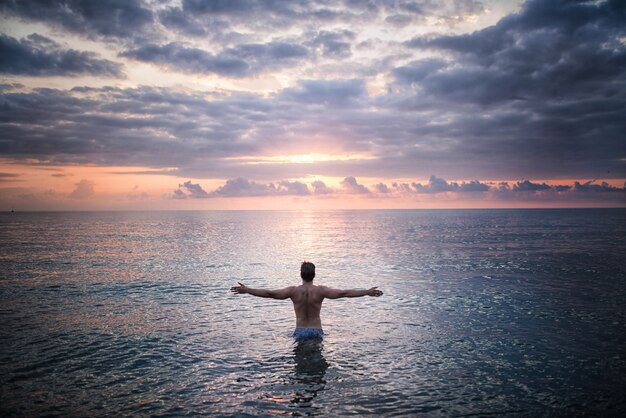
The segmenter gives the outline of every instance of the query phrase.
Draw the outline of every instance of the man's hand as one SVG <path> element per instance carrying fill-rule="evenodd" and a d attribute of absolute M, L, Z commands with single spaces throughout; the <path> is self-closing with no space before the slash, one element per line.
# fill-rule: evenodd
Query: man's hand
<path fill-rule="evenodd" d="M 238 281 L 239 286 L 234 286 L 230 288 L 231 292 L 238 294 L 243 294 L 248 293 L 248 287 L 243 284 L 239 282 Z"/>
<path fill-rule="evenodd" d="M 377 289 L 377 287 L 372 287 L 366 291 L 366 294 L 369 296 L 378 297 L 383 295 L 383 292 Z"/>

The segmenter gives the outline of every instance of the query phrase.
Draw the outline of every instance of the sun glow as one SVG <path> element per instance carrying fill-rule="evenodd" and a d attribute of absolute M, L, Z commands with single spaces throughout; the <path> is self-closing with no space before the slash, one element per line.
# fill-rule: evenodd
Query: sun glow
<path fill-rule="evenodd" d="M 224 158 L 225 160 L 236 161 L 246 164 L 309 164 L 322 162 L 339 161 L 372 160 L 376 159 L 376 157 L 365 154 L 347 154 L 341 155 L 335 154 L 309 153 L 307 154 L 281 155 L 273 156 L 252 156 L 230 157 Z"/>

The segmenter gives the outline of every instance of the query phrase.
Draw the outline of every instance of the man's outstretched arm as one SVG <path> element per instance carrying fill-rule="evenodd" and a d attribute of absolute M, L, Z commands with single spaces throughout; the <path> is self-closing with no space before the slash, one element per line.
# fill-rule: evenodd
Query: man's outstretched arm
<path fill-rule="evenodd" d="M 323 296 L 330 299 L 335 299 L 349 297 L 356 297 L 369 296 L 378 297 L 383 295 L 383 291 L 378 290 L 376 286 L 366 290 L 349 289 L 345 290 L 339 289 L 335 289 L 324 287 Z"/>
<path fill-rule="evenodd" d="M 231 288 L 231 292 L 238 294 L 250 294 L 254 296 L 267 298 L 280 299 L 286 299 L 290 297 L 292 292 L 294 288 L 293 286 L 281 289 L 273 290 L 263 289 L 259 289 L 251 288 L 246 286 L 238 282 L 239 286 L 235 286 Z"/>

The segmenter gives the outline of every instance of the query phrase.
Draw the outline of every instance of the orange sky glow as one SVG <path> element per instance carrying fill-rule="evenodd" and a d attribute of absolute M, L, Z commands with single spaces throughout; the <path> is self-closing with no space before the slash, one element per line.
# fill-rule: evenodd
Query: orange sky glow
<path fill-rule="evenodd" d="M 381 183 L 387 184 L 416 182 L 427 185 L 429 179 L 396 179 L 363 177 L 358 179 L 358 183 L 364 185 L 372 193 L 356 194 L 343 190 L 341 177 L 313 176 L 288 180 L 301 182 L 305 184 L 321 180 L 335 192 L 324 195 L 237 197 L 216 196 L 210 198 L 181 200 L 173 198 L 173 190 L 186 181 L 191 181 L 208 191 L 218 189 L 227 179 L 192 179 L 163 174 L 146 174 L 151 172 L 160 173 L 162 169 L 157 170 L 145 167 L 99 166 L 66 166 L 0 163 L 0 172 L 15 174 L 15 177 L 5 177 L 1 184 L 2 210 L 23 210 L 27 211 L 50 210 L 309 210 L 354 209 L 521 208 L 600 207 L 624 207 L 624 202 L 617 199 L 613 202 L 588 200 L 585 195 L 578 199 L 565 198 L 557 194 L 519 193 L 504 199 L 494 192 L 466 193 L 447 191 L 432 193 L 376 193 L 374 185 Z M 588 182 L 588 179 L 534 179 L 533 183 L 554 186 Z M 621 180 L 611 179 L 596 179 L 595 183 L 605 183 L 612 187 L 619 188 L 625 183 Z M 520 180 L 512 179 L 485 180 L 488 185 L 496 185 L 504 182 L 512 185 Z M 284 156 L 259 158 L 259 162 L 289 160 Z M 310 159 L 299 155 L 293 158 L 303 164 L 308 164 Z M 461 179 L 448 182 L 464 183 L 470 181 Z"/>

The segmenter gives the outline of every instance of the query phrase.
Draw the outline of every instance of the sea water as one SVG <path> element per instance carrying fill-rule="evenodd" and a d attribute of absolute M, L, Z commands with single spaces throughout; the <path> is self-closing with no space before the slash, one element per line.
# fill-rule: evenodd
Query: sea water
<path fill-rule="evenodd" d="M 513 416 L 626 415 L 626 210 L 580 210 L 489 210 L 162 212 L 46 213 L 0 214 L 0 415 L 5 416 L 177 416 L 186 415 L 241 416 L 307 415 L 458 416 L 503 414 Z M 295 344 L 291 336 L 295 321 L 291 302 L 231 294 L 228 289 L 239 281 L 251 287 L 276 288 L 300 284 L 299 265 L 305 259 L 317 265 L 316 283 L 339 288 L 381 288 L 385 296 L 324 301 L 321 315 L 326 336 L 322 343 Z"/>

